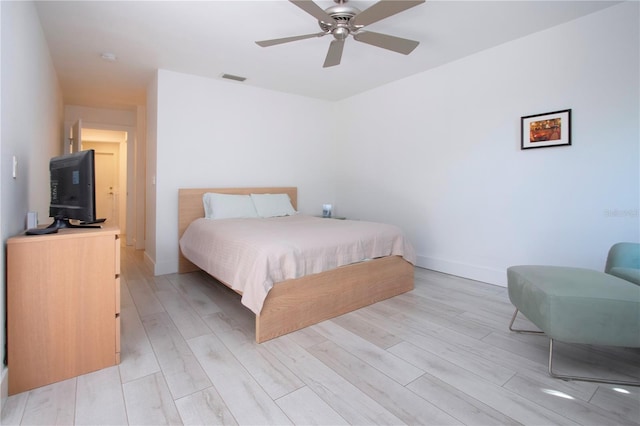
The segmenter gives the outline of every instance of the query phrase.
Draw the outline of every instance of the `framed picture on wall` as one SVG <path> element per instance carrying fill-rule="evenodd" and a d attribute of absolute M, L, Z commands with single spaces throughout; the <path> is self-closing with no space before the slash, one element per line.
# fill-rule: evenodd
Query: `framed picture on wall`
<path fill-rule="evenodd" d="M 571 145 L 571 109 L 521 117 L 521 149 L 525 149 Z"/>

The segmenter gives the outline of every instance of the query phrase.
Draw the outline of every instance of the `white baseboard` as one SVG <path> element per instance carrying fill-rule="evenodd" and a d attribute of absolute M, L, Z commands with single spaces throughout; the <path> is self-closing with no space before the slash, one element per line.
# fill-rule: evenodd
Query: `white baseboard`
<path fill-rule="evenodd" d="M 471 265 L 460 263 L 442 259 L 432 258 L 424 256 L 417 256 L 416 266 L 448 274 L 505 287 L 507 286 L 507 282 L 506 271 L 481 266 Z"/>
<path fill-rule="evenodd" d="M 8 368 L 2 365 L 0 373 L 0 416 L 5 405 L 8 397 Z"/>
<path fill-rule="evenodd" d="M 177 258 L 175 261 L 165 262 L 158 262 L 153 260 L 145 250 L 144 259 L 144 263 L 147 268 L 156 276 L 177 273 L 178 269 L 178 263 Z"/>
<path fill-rule="evenodd" d="M 164 262 L 156 262 L 153 270 L 155 276 L 175 273 L 179 272 L 178 271 L 178 264 L 177 259 L 176 261 Z"/>
<path fill-rule="evenodd" d="M 145 266 L 151 271 L 155 271 L 155 261 L 150 257 L 149 256 L 147 252 L 145 250 L 143 257 L 143 261 Z"/>

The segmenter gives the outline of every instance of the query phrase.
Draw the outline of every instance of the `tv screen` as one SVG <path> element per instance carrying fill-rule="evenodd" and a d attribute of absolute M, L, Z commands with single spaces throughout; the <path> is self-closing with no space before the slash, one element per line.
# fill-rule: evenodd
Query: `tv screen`
<path fill-rule="evenodd" d="M 60 228 L 75 227 L 68 220 L 73 219 L 89 223 L 96 222 L 95 181 L 95 154 L 93 149 L 55 157 L 50 160 L 50 184 L 51 196 L 49 216 L 54 218 L 54 222 L 50 227 Z"/>

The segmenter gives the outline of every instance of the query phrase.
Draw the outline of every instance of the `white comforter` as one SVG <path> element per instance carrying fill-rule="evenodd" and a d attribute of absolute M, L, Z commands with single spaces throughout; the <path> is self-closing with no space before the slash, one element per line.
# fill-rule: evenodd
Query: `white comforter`
<path fill-rule="evenodd" d="M 372 222 L 326 219 L 299 214 L 293 216 L 258 219 L 221 219 L 213 220 L 201 218 L 190 224 L 180 240 L 180 247 L 184 256 L 197 266 L 242 294 L 242 303 L 258 315 L 269 291 L 275 283 L 333 269 L 342 266 L 370 259 L 392 255 L 398 255 L 415 265 L 415 251 L 397 226 Z"/>

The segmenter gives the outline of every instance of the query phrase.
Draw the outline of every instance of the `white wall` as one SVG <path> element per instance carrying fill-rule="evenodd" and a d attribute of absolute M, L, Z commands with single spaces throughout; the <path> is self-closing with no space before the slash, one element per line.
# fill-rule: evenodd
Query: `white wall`
<path fill-rule="evenodd" d="M 147 127 L 146 106 L 138 106 L 136 112 L 136 120 L 137 124 L 136 135 L 136 149 L 134 153 L 133 161 L 129 161 L 128 168 L 128 176 L 135 177 L 134 191 L 128 195 L 128 205 L 135 206 L 135 209 L 127 209 L 127 216 L 130 223 L 135 223 L 135 238 L 131 242 L 131 232 L 127 237 L 127 244 L 133 243 L 136 249 L 145 249 L 145 239 L 146 203 L 145 195 L 146 189 L 146 137 Z"/>
<path fill-rule="evenodd" d="M 350 118 L 343 128 L 339 153 L 337 201 L 344 215 L 400 224 L 414 242 L 421 266 L 502 285 L 506 283 L 505 268 L 513 264 L 530 263 L 556 264 L 603 269 L 608 246 L 617 241 L 639 241 L 640 148 L 639 118 L 640 114 L 638 2 L 629 2 L 501 46 L 339 102 L 338 114 Z M 572 108 L 572 146 L 520 151 L 520 116 Z"/>
<path fill-rule="evenodd" d="M 209 79 L 162 70 L 158 72 L 157 95 L 157 144 L 155 222 L 153 216 L 147 223 L 147 239 L 152 245 L 147 252 L 157 274 L 177 271 L 178 246 L 177 227 L 178 213 L 177 208 L 178 188 L 188 187 L 297 186 L 299 190 L 298 206 L 301 211 L 320 214 L 322 203 L 333 202 L 335 171 L 335 142 L 338 132 L 332 121 L 333 104 L 329 102 L 245 86 L 240 83 Z M 151 130 L 148 136 L 150 146 L 152 138 Z M 153 108 L 148 107 L 150 117 Z M 150 119 L 149 128 L 154 127 Z"/>
<path fill-rule="evenodd" d="M 152 271 L 155 270 L 156 248 L 156 180 L 158 117 L 158 71 L 147 87 L 147 104 L 146 109 L 147 113 L 146 126 L 147 141 L 146 148 L 146 161 L 145 178 L 146 182 L 145 195 L 146 202 L 145 219 L 146 232 L 145 245 L 145 261 Z"/>
<path fill-rule="evenodd" d="M 0 3 L 1 15 L 1 57 L 2 69 L 1 116 L 0 175 L 1 198 L 0 203 L 0 227 L 3 242 L 1 257 L 4 272 L 5 244 L 8 237 L 24 231 L 26 213 L 30 210 L 38 211 L 40 216 L 48 217 L 49 193 L 49 175 L 48 162 L 51 157 L 62 153 L 62 95 L 35 7 L 32 2 L 10 2 L 4 1 Z M 0 318 L 4 319 L 0 332 L 0 343 L 4 356 L 6 339 L 4 328 L 6 276 L 3 271 L 0 295 Z M 17 178 L 12 178 L 12 159 L 14 155 L 18 158 Z"/>
<path fill-rule="evenodd" d="M 83 120 L 83 126 L 104 129 L 124 127 L 136 127 L 136 112 L 135 108 L 129 109 L 119 109 L 99 108 L 76 105 L 65 105 L 64 109 L 65 113 L 65 124 L 69 127 L 79 119 Z"/>

